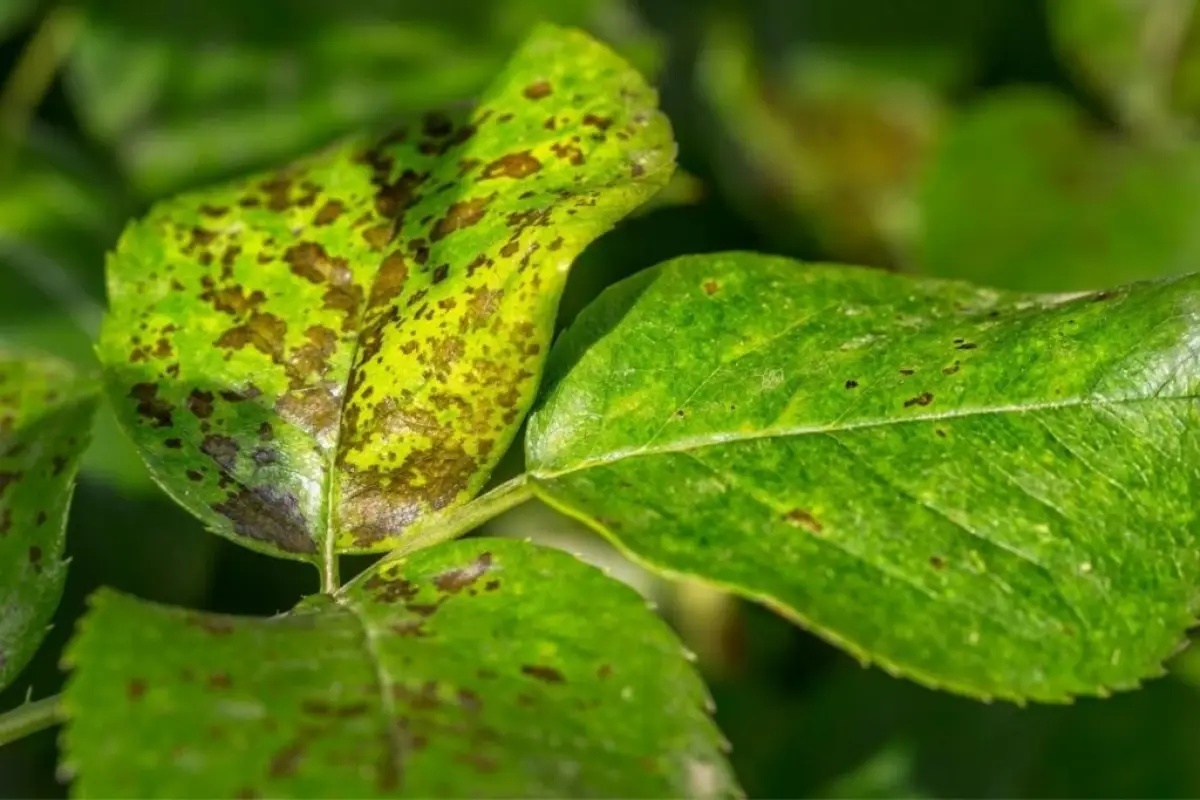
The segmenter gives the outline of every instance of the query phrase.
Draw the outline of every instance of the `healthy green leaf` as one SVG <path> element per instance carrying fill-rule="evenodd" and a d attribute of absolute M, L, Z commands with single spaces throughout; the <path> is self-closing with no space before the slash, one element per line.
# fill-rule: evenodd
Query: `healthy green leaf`
<path fill-rule="evenodd" d="M 1051 0 L 1047 9 L 1052 33 L 1067 62 L 1108 99 L 1125 122 L 1142 132 L 1157 134 L 1171 130 L 1174 115 L 1194 116 L 1200 109 L 1200 19 L 1197 13 L 1196 0 Z"/>
<path fill-rule="evenodd" d="M 473 111 L 452 117 L 435 114 L 375 141 L 344 143 L 278 172 L 164 202 L 126 231 L 108 267 L 111 310 L 102 330 L 100 352 L 114 404 L 164 488 L 216 530 L 259 550 L 329 563 L 336 552 L 387 550 L 396 534 L 425 513 L 462 503 L 479 490 L 521 423 L 538 383 L 567 269 L 584 246 L 664 185 L 672 171 L 674 148 L 668 123 L 654 108 L 655 95 L 628 65 L 584 34 L 545 27 L 532 36 Z"/>
<path fill-rule="evenodd" d="M 815 266 L 745 253 L 679 259 L 622 283 L 604 295 L 564 336 L 548 366 L 548 388 L 530 422 L 526 451 L 536 494 L 613 538 L 639 560 L 663 572 L 698 576 L 763 602 L 856 654 L 920 681 L 973 695 L 1051 700 L 1130 687 L 1160 670 L 1200 611 L 1200 519 L 1196 514 L 1200 478 L 1200 276 L 1075 297 L 1012 294 L 858 269 Z"/>
<path fill-rule="evenodd" d="M 1200 259 L 1200 241 L 1194 221 L 1200 210 L 1200 151 L 1193 143 L 1142 149 L 1089 128 L 1080 109 L 1054 93 L 1024 89 L 998 92 L 956 118 L 933 154 L 921 188 L 918 266 L 924 272 L 1018 290 L 1059 291 L 1095 289 L 1191 269 Z"/>
<path fill-rule="evenodd" d="M 272 619 L 227 617 L 153 605 L 107 591 L 98 594 L 67 659 L 75 669 L 65 696 L 67 768 L 77 775 L 77 796 L 532 797 L 695 797 L 733 794 L 737 790 L 721 752 L 721 736 L 709 718 L 707 693 L 669 628 L 648 610 L 635 592 L 564 553 L 508 540 L 474 539 L 448 543 L 384 564 L 346 587 L 336 598 L 315 597 L 290 614 Z"/>
<path fill-rule="evenodd" d="M 80 379 L 67 365 L 44 357 L 18 353 L 0 348 L 0 688 L 8 685 L 28 662 L 40 643 L 60 599 L 66 575 L 66 564 L 62 557 L 67 513 L 80 453 L 84 450 L 97 400 L 94 383 Z"/>
<path fill-rule="evenodd" d="M 154 197 L 194 185 L 197 180 L 223 178 L 289 158 L 353 130 L 470 97 L 484 89 L 528 30 L 539 21 L 582 26 L 612 13 L 624 0 L 441 0 L 437 3 L 387 0 L 345 0 L 338 2 L 291 1 L 282 25 L 277 6 L 256 2 L 212 2 L 165 6 L 156 0 L 97 0 L 88 4 L 86 21 L 67 73 L 67 85 L 85 123 L 99 138 L 113 145 L 138 187 Z"/>

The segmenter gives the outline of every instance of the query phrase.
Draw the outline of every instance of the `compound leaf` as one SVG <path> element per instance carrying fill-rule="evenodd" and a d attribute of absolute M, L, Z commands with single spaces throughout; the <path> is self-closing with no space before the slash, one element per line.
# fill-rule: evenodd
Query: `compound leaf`
<path fill-rule="evenodd" d="M 63 554 L 67 513 L 80 455 L 86 444 L 96 403 L 95 383 L 79 378 L 67 364 L 41 356 L 22 354 L 0 348 L 0 688 L 8 686 L 37 650 L 62 594 L 67 569 Z"/>
<path fill-rule="evenodd" d="M 80 796 L 178 796 L 647 797 L 728 795 L 735 790 L 710 713 L 707 693 L 670 630 L 634 591 L 560 551 L 509 540 L 473 539 L 447 543 L 381 564 L 331 598 L 314 597 L 292 613 L 269 620 L 220 616 L 155 605 L 107 591 L 98 594 L 67 659 L 76 668 L 65 695 L 67 767 L 78 774 L 74 792 Z"/>
<path fill-rule="evenodd" d="M 651 88 L 616 55 L 581 33 L 545 26 L 530 38 L 473 111 L 431 116 L 374 140 L 345 142 L 277 172 L 165 201 L 127 229 L 108 265 L 111 309 L 101 333 L 100 353 L 114 405 L 164 488 L 218 532 L 263 551 L 329 563 L 337 552 L 386 550 L 398 532 L 425 513 L 462 503 L 479 490 L 521 423 L 540 376 L 567 270 L 582 248 L 664 185 L 673 169 L 674 144 Z"/>
<path fill-rule="evenodd" d="M 1196 512 L 1200 473 L 1200 277 L 1194 276 L 1074 297 L 1015 294 L 849 268 L 814 266 L 747 253 L 680 259 L 619 284 L 582 315 L 552 354 L 547 391 L 530 421 L 527 454 L 536 492 L 548 502 L 596 527 L 651 567 L 719 583 L 771 606 L 859 656 L 929 684 L 977 696 L 1055 700 L 1133 686 L 1160 671 L 1200 612 L 1200 522 Z"/>

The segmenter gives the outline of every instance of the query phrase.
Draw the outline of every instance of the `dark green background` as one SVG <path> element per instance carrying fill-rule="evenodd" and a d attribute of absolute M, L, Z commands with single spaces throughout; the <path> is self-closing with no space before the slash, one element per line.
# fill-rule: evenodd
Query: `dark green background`
<path fill-rule="evenodd" d="M 1089 63 L 1109 47 L 1101 24 L 1081 39 L 1052 24 L 1063 0 L 463 0 L 417 1 L 96 0 L 72 5 L 0 0 L 0 337 L 86 362 L 103 302 L 102 259 L 124 221 L 164 194 L 285 159 L 347 131 L 471 95 L 539 17 L 583 25 L 622 51 L 657 81 L 679 142 L 683 179 L 656 208 L 632 219 L 588 250 L 572 275 L 561 312 L 565 323 L 610 282 L 678 254 L 745 249 L 954 277 L 1017 289 L 1072 291 L 1193 269 L 1200 251 L 1200 160 L 1193 143 L 1190 54 L 1199 49 L 1186 15 L 1159 66 L 1167 86 L 1157 114 L 1133 115 Z M 530 506 L 493 523 L 491 533 L 551 540 L 607 563 L 654 598 L 702 659 L 742 782 L 751 796 L 1200 796 L 1200 659 L 1178 658 L 1173 674 L 1136 693 L 1064 707 L 987 706 L 927 691 L 869 670 L 759 608 L 655 581 L 632 568 L 573 525 Z M 274 614 L 318 587 L 311 567 L 261 556 L 210 535 L 154 488 L 110 421 L 101 420 L 78 487 L 69 529 L 70 579 L 54 630 L 34 663 L 0 699 L 0 709 L 55 692 L 63 680 L 55 663 L 89 592 L 103 584 L 166 603 L 247 614 Z M 52 796 L 66 791 L 55 779 L 55 735 L 51 731 L 0 750 L 0 796 Z M 1101 14 L 1111 0 L 1079 0 Z"/>

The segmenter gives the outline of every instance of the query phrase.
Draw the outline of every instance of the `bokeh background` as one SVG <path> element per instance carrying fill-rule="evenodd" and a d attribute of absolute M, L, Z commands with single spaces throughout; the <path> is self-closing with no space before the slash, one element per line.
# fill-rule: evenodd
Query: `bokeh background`
<path fill-rule="evenodd" d="M 656 202 L 590 248 L 575 268 L 561 312 L 564 325 L 608 283 L 677 254 L 746 248 L 1038 291 L 1077 291 L 1194 269 L 1200 262 L 1200 11 L 1197 0 L 306 0 L 0 0 L 0 337 L 92 365 L 91 340 L 104 309 L 102 260 L 125 222 L 164 195 L 281 161 L 350 131 L 472 96 L 537 20 L 584 26 L 619 49 L 658 85 L 679 139 L 681 174 Z M 713 688 L 736 768 L 751 797 L 1200 796 L 1200 657 L 1185 654 L 1141 692 L 1057 707 L 986 705 L 928 691 L 859 665 L 819 640 L 757 608 L 699 586 L 664 583 L 623 562 L 601 540 L 533 504 L 498 519 L 486 532 L 546 541 L 606 565 L 655 600 L 692 648 Z M 261 556 L 209 535 L 155 488 L 111 419 L 103 417 L 84 466 L 68 531 L 73 570 L 55 628 L 37 660 L 0 700 L 0 709 L 56 691 L 62 682 L 57 660 L 90 591 L 105 584 L 154 600 L 228 612 L 271 615 L 318 587 L 312 568 Z M 55 735 L 50 731 L 0 750 L 0 796 L 57 796 L 66 790 L 55 778 Z M 513 453 L 498 478 L 521 469 Z"/>

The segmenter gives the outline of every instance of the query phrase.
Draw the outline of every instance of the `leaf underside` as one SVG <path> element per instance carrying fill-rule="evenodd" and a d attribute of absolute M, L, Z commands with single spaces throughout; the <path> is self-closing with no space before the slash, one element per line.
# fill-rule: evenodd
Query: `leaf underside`
<path fill-rule="evenodd" d="M 24 355 L 0 348 L 0 689 L 9 685 L 37 650 L 62 595 L 67 570 L 63 552 L 67 514 L 79 457 L 86 445 L 95 404 L 95 385 L 80 379 L 66 364 L 40 356 Z"/>
<path fill-rule="evenodd" d="M 315 597 L 290 614 L 272 619 L 227 617 L 159 606 L 107 591 L 98 594 L 67 659 L 76 667 L 64 700 L 70 719 L 65 736 L 67 768 L 79 772 L 74 794 L 85 796 L 477 796 L 715 796 L 737 790 L 720 750 L 722 738 L 709 717 L 707 692 L 669 629 L 632 590 L 562 552 L 509 540 L 475 539 L 448 543 L 383 565 L 345 588 L 337 600 Z"/>
<path fill-rule="evenodd" d="M 637 559 L 663 571 L 705 578 L 763 602 L 856 654 L 921 682 L 976 696 L 1053 701 L 1136 686 L 1179 647 L 1200 606 L 1200 551 L 1196 505 L 1200 476 L 1200 278 L 1193 276 L 1071 298 L 1015 294 L 855 269 L 815 266 L 746 253 L 679 259 L 617 285 L 576 321 L 552 354 L 544 398 L 531 418 L 526 453 L 538 495 L 607 534 Z"/>
<path fill-rule="evenodd" d="M 479 490 L 520 426 L 537 387 L 567 269 L 585 245 L 663 186 L 673 168 L 674 145 L 651 88 L 620 58 L 581 33 L 544 26 L 529 39 L 473 110 L 431 115 L 374 140 L 344 142 L 280 171 L 166 201 L 127 229 L 108 265 L 111 308 L 101 335 L 100 352 L 114 405 L 164 488 L 219 533 L 272 554 L 327 561 L 337 552 L 386 550 L 413 519 L 465 502 Z"/>

